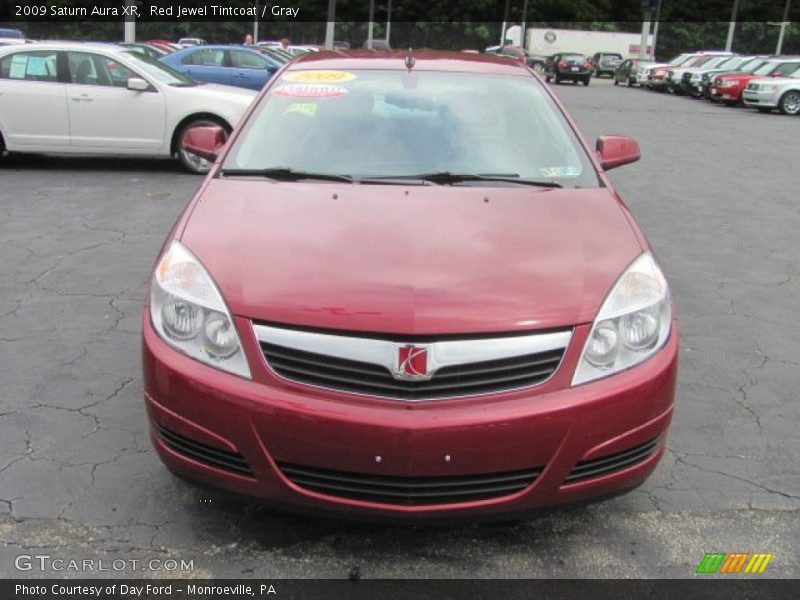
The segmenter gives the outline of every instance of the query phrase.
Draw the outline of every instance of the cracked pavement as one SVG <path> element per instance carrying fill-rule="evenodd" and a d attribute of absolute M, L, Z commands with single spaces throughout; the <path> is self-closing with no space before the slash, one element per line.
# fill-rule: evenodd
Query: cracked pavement
<path fill-rule="evenodd" d="M 194 559 L 193 577 L 346 577 L 356 566 L 362 577 L 691 577 L 705 551 L 771 552 L 776 555 L 764 576 L 797 577 L 800 533 L 800 445 L 797 440 L 800 331 L 794 326 L 799 304 L 800 217 L 794 172 L 800 119 L 736 110 L 683 98 L 613 87 L 605 80 L 586 88 L 566 84 L 555 87 L 589 140 L 602 133 L 633 134 L 642 146 L 642 162 L 612 172 L 616 185 L 651 240 L 671 282 L 681 327 L 681 353 L 677 405 L 665 458 L 647 484 L 628 495 L 587 507 L 552 510 L 525 522 L 417 527 L 354 523 L 280 513 L 253 502 L 193 486 L 170 475 L 150 448 L 142 399 L 139 330 L 144 285 L 165 235 L 201 180 L 182 173 L 175 162 L 155 160 L 7 157 L 0 168 L 0 539 L 0 577 L 42 577 L 53 572 L 16 572 L 13 558 L 21 553 L 44 553 L 65 558 Z M 175 575 L 132 571 L 127 575 Z"/>

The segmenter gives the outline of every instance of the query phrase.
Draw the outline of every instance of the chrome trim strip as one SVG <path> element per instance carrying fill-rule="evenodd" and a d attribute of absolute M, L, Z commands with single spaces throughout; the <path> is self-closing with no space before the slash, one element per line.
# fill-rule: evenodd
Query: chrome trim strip
<path fill-rule="evenodd" d="M 344 359 L 358 361 L 382 366 L 392 374 L 396 373 L 400 348 L 410 345 L 428 348 L 428 368 L 430 377 L 442 367 L 503 359 L 555 350 L 566 350 L 572 337 L 572 330 L 549 333 L 484 339 L 455 340 L 416 344 L 350 336 L 318 333 L 253 324 L 253 329 L 258 341 L 297 350 Z M 262 358 L 273 373 L 275 372 L 262 353 Z M 330 388 L 303 383 L 312 387 Z M 466 394 L 459 398 L 477 394 Z M 380 397 L 394 397 L 388 395 Z"/>

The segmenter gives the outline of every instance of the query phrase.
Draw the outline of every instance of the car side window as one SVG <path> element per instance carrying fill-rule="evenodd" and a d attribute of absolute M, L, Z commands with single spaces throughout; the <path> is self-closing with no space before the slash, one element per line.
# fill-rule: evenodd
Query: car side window
<path fill-rule="evenodd" d="M 253 53 L 236 50 L 230 50 L 231 65 L 236 68 L 251 69 L 266 69 L 268 65 L 267 60 Z"/>
<path fill-rule="evenodd" d="M 5 79 L 46 82 L 54 82 L 58 81 L 57 72 L 57 51 L 31 51 L 15 53 L 7 56 L 0 60 L 0 78 Z"/>
<path fill-rule="evenodd" d="M 110 58 L 97 54 L 82 52 L 68 52 L 68 59 L 71 83 L 81 85 L 89 85 L 127 88 L 127 80 L 139 76 L 120 63 Z"/>
<path fill-rule="evenodd" d="M 225 66 L 225 61 L 224 50 L 218 49 L 198 49 L 182 59 L 183 64 L 199 66 L 203 66 L 218 67 Z"/>

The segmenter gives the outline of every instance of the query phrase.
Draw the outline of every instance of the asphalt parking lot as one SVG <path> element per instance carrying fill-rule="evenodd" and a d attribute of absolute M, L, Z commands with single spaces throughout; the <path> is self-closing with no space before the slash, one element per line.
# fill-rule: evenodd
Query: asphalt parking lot
<path fill-rule="evenodd" d="M 593 506 L 554 510 L 525 522 L 414 527 L 354 523 L 279 513 L 256 503 L 197 488 L 170 475 L 149 445 L 142 396 L 139 335 L 143 289 L 163 238 L 201 180 L 170 161 L 8 157 L 0 170 L 0 577 L 40 577 L 54 572 L 16 571 L 13 558 L 22 553 L 74 558 L 194 560 L 194 571 L 145 573 L 154 576 L 231 577 L 691 577 L 705 552 L 772 552 L 775 556 L 763 577 L 800 577 L 800 493 L 797 384 L 800 365 L 800 331 L 796 326 L 800 285 L 796 160 L 800 118 L 761 114 L 678 97 L 613 86 L 606 79 L 585 87 L 566 84 L 555 87 L 588 139 L 612 132 L 636 136 L 642 149 L 642 162 L 614 171 L 612 178 L 655 248 L 674 289 L 682 335 L 677 406 L 666 456 L 652 478 L 636 492 Z"/>

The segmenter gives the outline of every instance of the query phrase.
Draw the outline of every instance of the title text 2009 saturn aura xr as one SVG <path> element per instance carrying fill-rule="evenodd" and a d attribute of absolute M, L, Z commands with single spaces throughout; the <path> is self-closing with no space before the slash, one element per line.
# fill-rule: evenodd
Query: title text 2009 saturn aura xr
<path fill-rule="evenodd" d="M 166 466 L 179 475 L 295 508 L 376 517 L 427 518 L 488 516 L 616 494 L 642 484 L 662 456 L 674 401 L 678 340 L 668 285 L 642 233 L 605 174 L 606 169 L 639 159 L 639 147 L 629 137 L 600 137 L 596 152 L 588 147 L 557 100 L 526 66 L 497 57 L 432 53 L 319 53 L 298 59 L 276 74 L 229 140 L 214 127 L 200 127 L 185 137 L 186 150 L 208 159 L 219 153 L 215 166 L 171 232 L 156 263 L 143 319 L 145 392 L 153 442 Z"/>

